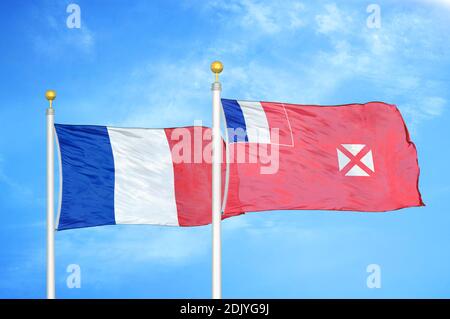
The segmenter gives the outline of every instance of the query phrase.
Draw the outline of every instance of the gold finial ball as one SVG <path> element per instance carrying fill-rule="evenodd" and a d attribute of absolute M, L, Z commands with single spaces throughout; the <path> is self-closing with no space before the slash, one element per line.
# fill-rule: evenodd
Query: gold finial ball
<path fill-rule="evenodd" d="M 211 67 L 211 71 L 216 74 L 218 74 L 222 72 L 223 70 L 223 64 L 219 61 L 214 61 L 213 63 L 212 61 Z"/>
<path fill-rule="evenodd" d="M 45 94 L 46 99 L 50 101 L 53 101 L 56 97 L 56 91 L 52 90 L 47 90 Z"/>

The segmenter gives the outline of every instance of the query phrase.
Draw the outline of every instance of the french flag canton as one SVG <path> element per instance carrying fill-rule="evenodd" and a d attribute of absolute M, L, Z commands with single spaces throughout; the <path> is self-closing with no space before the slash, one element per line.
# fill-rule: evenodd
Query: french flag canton
<path fill-rule="evenodd" d="M 202 137 L 210 129 L 203 127 L 168 128 L 163 129 L 121 128 L 100 126 L 55 124 L 61 162 L 61 191 L 59 215 L 57 230 L 105 225 L 126 224 L 146 224 L 180 226 L 190 226 L 205 225 L 211 223 L 211 164 L 203 159 L 197 162 L 190 160 L 182 161 L 178 160 L 180 139 L 187 141 L 183 152 L 189 153 L 195 158 L 200 154 L 204 154 L 208 143 L 203 139 L 199 148 L 194 144 L 197 129 Z M 192 188 L 192 181 L 196 182 Z"/>
<path fill-rule="evenodd" d="M 243 101 L 227 99 L 222 99 L 222 105 L 225 115 L 226 123 L 228 130 L 228 138 L 230 143 L 244 142 L 266 144 L 277 144 L 287 146 L 293 146 L 294 142 L 291 128 L 287 112 L 283 103 Z"/>

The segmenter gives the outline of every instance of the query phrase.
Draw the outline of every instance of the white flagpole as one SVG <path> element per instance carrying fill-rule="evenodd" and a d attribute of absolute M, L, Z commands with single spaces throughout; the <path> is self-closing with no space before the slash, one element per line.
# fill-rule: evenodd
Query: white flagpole
<path fill-rule="evenodd" d="M 45 95 L 47 100 L 49 101 L 49 106 L 46 111 L 47 135 L 47 213 L 47 299 L 55 299 L 55 268 L 54 245 L 54 235 L 55 231 L 54 222 L 54 114 L 54 110 L 52 106 L 52 102 L 56 97 L 56 92 L 52 90 L 48 90 Z"/>
<path fill-rule="evenodd" d="M 215 81 L 212 85 L 213 105 L 212 146 L 212 299 L 222 299 L 221 270 L 221 221 L 222 213 L 221 208 L 222 204 L 221 195 L 221 173 L 222 151 L 222 147 L 220 129 L 221 102 L 220 98 L 221 88 L 221 84 L 219 81 L 219 74 L 223 69 L 222 62 L 216 61 L 211 64 L 211 70 L 216 76 Z"/>

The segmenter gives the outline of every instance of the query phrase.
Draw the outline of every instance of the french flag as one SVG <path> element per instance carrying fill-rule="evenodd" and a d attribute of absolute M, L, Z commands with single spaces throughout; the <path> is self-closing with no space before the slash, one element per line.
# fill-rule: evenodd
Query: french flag
<path fill-rule="evenodd" d="M 293 145 L 293 136 L 287 113 L 284 107 L 276 107 L 274 108 L 272 104 L 264 102 L 242 101 L 227 99 L 222 99 L 222 106 L 224 111 L 227 127 L 232 134 L 229 138 L 229 142 L 235 143 L 238 142 L 243 142 L 265 144 L 276 144 L 289 146 Z M 273 134 L 275 128 L 277 135 L 277 140 L 275 141 Z"/>
<path fill-rule="evenodd" d="M 208 139 L 203 137 L 210 135 L 210 129 L 203 127 L 169 128 L 163 129 L 123 128 L 100 126 L 55 124 L 57 139 L 60 155 L 61 178 L 60 203 L 57 226 L 58 230 L 116 224 L 146 224 L 180 226 L 193 226 L 209 224 L 211 222 L 212 170 L 211 164 L 203 154 L 208 152 Z M 185 145 L 181 152 L 189 152 L 190 156 L 183 161 L 173 158 L 180 155 L 179 142 L 184 138 Z"/>

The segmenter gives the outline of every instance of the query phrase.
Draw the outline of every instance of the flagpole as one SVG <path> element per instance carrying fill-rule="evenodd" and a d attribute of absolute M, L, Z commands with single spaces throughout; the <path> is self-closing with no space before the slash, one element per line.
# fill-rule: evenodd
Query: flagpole
<path fill-rule="evenodd" d="M 55 112 L 52 106 L 53 101 L 56 97 L 56 92 L 52 90 L 48 90 L 45 95 L 47 100 L 49 101 L 49 106 L 46 111 L 47 137 L 46 145 L 47 143 L 47 299 L 55 299 L 55 268 L 54 245 L 54 234 L 55 230 L 54 223 L 54 116 Z"/>
<path fill-rule="evenodd" d="M 223 63 L 216 61 L 211 64 L 211 70 L 215 75 L 215 81 L 212 85 L 213 104 L 212 145 L 212 299 L 222 299 L 221 270 L 221 221 L 222 213 L 221 208 L 222 204 L 221 195 L 221 173 L 222 151 L 222 147 L 220 129 L 221 102 L 220 98 L 221 88 L 221 84 L 219 81 L 219 75 L 223 69 Z"/>

